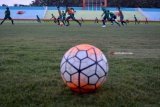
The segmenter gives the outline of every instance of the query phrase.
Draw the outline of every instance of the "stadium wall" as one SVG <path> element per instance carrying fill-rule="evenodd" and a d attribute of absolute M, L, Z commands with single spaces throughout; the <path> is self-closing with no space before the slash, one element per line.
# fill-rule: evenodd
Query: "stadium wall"
<path fill-rule="evenodd" d="M 38 17 L 42 19 L 44 18 L 45 10 L 46 7 L 10 7 L 11 15 L 12 18 L 15 19 L 29 19 L 27 20 L 31 19 L 29 20 L 36 19 L 36 15 L 40 16 Z M 0 19 L 4 18 L 5 14 L 4 14 L 6 7 L 0 7 Z"/>
<path fill-rule="evenodd" d="M 40 17 L 38 18 L 49 20 L 51 18 L 51 14 L 54 14 L 57 18 L 58 16 L 57 8 L 55 7 L 10 7 L 11 13 L 11 17 L 15 19 L 20 19 L 27 20 L 31 19 L 35 20 L 37 15 Z M 132 16 L 136 15 L 137 19 L 141 21 L 145 21 L 147 17 L 148 21 L 160 21 L 160 9 L 158 8 L 121 8 L 124 14 L 125 20 L 133 21 L 134 19 L 134 17 Z M 84 11 L 82 7 L 74 7 L 75 11 L 76 11 L 75 16 L 78 19 L 84 18 L 82 19 L 87 20 L 95 20 L 96 16 L 98 19 L 102 19 L 101 15 L 102 13 L 103 12 L 99 9 L 90 9 L 88 8 L 85 10 Z M 0 19 L 2 19 L 4 18 L 4 14 L 5 10 L 6 7 L 0 7 Z M 115 13 L 116 14 L 118 13 L 117 8 L 106 8 L 109 10 Z M 61 7 L 61 10 L 65 10 L 65 7 Z M 19 13 L 20 12 L 22 13 Z"/>

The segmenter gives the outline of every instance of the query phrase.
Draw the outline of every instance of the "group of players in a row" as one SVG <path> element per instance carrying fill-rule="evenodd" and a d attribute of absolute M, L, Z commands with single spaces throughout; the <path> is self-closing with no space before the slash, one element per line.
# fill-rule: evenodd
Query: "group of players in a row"
<path fill-rule="evenodd" d="M 59 16 L 57 19 L 52 13 L 52 18 L 50 19 L 54 19 L 54 22 L 57 23 L 59 24 L 57 25 L 61 25 L 60 22 L 64 23 L 62 24 L 67 26 L 71 25 L 69 23 L 69 19 L 73 19 L 72 20 L 77 22 L 81 27 L 82 23 L 77 20 L 74 16 L 75 13 L 74 8 L 70 8 L 68 7 L 67 6 L 66 11 L 62 11 L 62 13 L 59 7 L 57 7 L 59 15 Z M 120 24 L 117 20 L 116 22 L 117 17 L 114 13 L 109 11 L 108 9 L 107 11 L 105 5 L 104 7 L 104 2 L 102 2 L 101 5 L 103 13 L 101 16 L 102 18 L 103 16 L 102 23 L 103 23 L 102 27 L 106 27 L 106 22 L 109 21 L 113 24 L 115 23 L 119 26 L 123 25 L 123 27 L 125 23 L 126 25 L 128 24 L 124 21 L 124 17 L 122 11 L 121 12 L 120 8 L 118 8 L 120 19 L 121 25 Z M 66 18 L 66 14 L 67 12 L 69 16 Z"/>
<path fill-rule="evenodd" d="M 61 23 L 66 26 L 68 26 L 71 24 L 69 23 L 70 19 L 71 19 L 79 24 L 80 27 L 83 24 L 78 20 L 76 19 L 74 15 L 75 13 L 75 12 L 74 8 L 72 8 L 66 7 L 66 11 L 62 11 L 61 12 L 60 7 L 57 7 L 59 15 L 59 16 L 57 19 L 52 13 L 52 19 L 54 19 L 54 22 L 57 23 L 59 24 L 57 25 L 61 25 Z M 114 13 L 109 11 L 108 9 L 107 11 L 105 5 L 104 7 L 104 2 L 102 2 L 101 5 L 103 13 L 101 16 L 102 18 L 103 16 L 102 23 L 103 23 L 102 27 L 106 27 L 106 22 L 109 21 L 113 24 L 115 23 L 119 26 L 123 25 L 121 26 L 124 26 L 124 24 L 127 25 L 127 24 L 124 20 L 124 16 L 121 10 L 120 9 L 119 7 L 118 9 L 119 13 L 118 15 L 120 18 L 120 23 L 117 20 L 116 22 L 117 17 Z M 7 7 L 5 12 L 5 16 L 3 20 L 0 24 L 1 24 L 7 19 L 11 20 L 12 24 L 14 24 L 14 22 L 12 18 L 10 16 L 10 11 L 8 7 Z M 40 19 L 37 14 L 37 21 L 40 22 L 42 21 Z M 68 12 L 68 17 L 66 17 L 66 15 Z M 119 24 L 121 23 L 121 25 Z"/>

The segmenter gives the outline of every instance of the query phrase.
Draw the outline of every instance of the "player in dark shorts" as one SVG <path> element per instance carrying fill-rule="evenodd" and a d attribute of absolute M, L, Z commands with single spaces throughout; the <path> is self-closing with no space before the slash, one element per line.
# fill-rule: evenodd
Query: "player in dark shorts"
<path fill-rule="evenodd" d="M 62 19 L 65 24 L 66 18 L 66 14 L 63 10 L 62 13 Z"/>
<path fill-rule="evenodd" d="M 114 22 L 115 23 L 120 27 L 120 24 L 116 21 L 117 17 L 112 11 L 111 13 L 108 9 L 110 17 L 110 20 L 113 26 Z"/>
<path fill-rule="evenodd" d="M 81 24 L 83 22 L 84 24 L 84 20 L 81 16 Z"/>
<path fill-rule="evenodd" d="M 138 24 L 140 23 L 137 18 L 135 14 L 134 16 L 135 22 L 135 24 L 139 23 Z"/>
<path fill-rule="evenodd" d="M 51 16 L 50 20 L 53 20 L 55 22 L 53 23 L 57 23 L 57 19 L 56 18 L 52 13 Z"/>
<path fill-rule="evenodd" d="M 96 16 L 94 23 L 99 23 L 99 21 L 97 17 Z"/>
<path fill-rule="evenodd" d="M 36 19 L 38 23 L 41 23 L 41 20 L 37 14 L 36 17 L 38 19 Z"/>
<path fill-rule="evenodd" d="M 9 7 L 7 7 L 5 12 L 5 16 L 3 20 L 0 24 L 1 26 L 6 19 L 12 20 L 11 21 L 14 26 L 14 21 L 13 20 L 10 16 L 10 12 Z"/>
<path fill-rule="evenodd" d="M 73 8 L 68 8 L 67 6 L 66 10 L 66 14 L 67 12 L 69 16 L 66 18 L 67 25 L 65 26 L 69 26 L 70 25 L 69 20 L 69 19 L 73 19 L 72 20 L 77 22 L 79 25 L 80 27 L 81 25 L 81 24 L 74 16 L 75 11 L 74 10 Z"/>
<path fill-rule="evenodd" d="M 60 20 L 63 24 L 64 26 L 65 24 L 65 20 L 66 14 L 63 10 L 61 13 L 60 7 L 57 7 L 59 15 L 59 17 L 57 19 L 58 25 L 60 25 Z"/>
<path fill-rule="evenodd" d="M 110 21 L 108 20 L 110 20 L 109 17 L 109 11 L 105 9 L 107 8 L 104 6 L 104 2 L 102 2 L 101 7 L 102 5 L 101 9 L 102 7 L 103 14 L 100 16 L 103 17 L 102 22 L 103 23 L 102 27 L 106 27 L 106 20 Z"/>
<path fill-rule="evenodd" d="M 127 24 L 124 20 L 124 16 L 121 10 L 120 11 L 120 7 L 118 8 L 120 19 L 121 24 L 124 26 L 124 22 L 127 26 Z"/>
<path fill-rule="evenodd" d="M 145 24 L 148 24 L 148 20 L 146 16 L 145 20 Z"/>

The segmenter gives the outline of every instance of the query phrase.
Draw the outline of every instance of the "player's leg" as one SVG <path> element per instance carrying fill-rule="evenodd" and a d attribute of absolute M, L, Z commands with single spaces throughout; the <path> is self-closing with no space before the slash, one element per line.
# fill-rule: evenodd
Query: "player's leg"
<path fill-rule="evenodd" d="M 138 24 L 138 20 L 136 18 L 135 23 L 136 24 Z"/>
<path fill-rule="evenodd" d="M 59 16 L 57 20 L 58 24 L 59 26 L 60 24 L 60 20 L 63 24 L 64 26 L 65 24 L 62 16 Z"/>
<path fill-rule="evenodd" d="M 71 17 L 72 16 L 68 16 L 66 19 L 67 24 L 65 25 L 68 26 L 70 25 L 69 20 Z"/>
<path fill-rule="evenodd" d="M 80 27 L 81 25 L 81 24 L 78 20 L 74 18 L 73 20 L 77 22 L 79 25 Z"/>
<path fill-rule="evenodd" d="M 99 23 L 98 17 L 96 20 L 97 23 Z"/>
<path fill-rule="evenodd" d="M 146 18 L 145 24 L 148 24 L 148 20 Z"/>
<path fill-rule="evenodd" d="M 127 24 L 124 20 L 124 17 L 120 17 L 121 24 L 124 26 L 124 22 L 127 26 Z"/>
<path fill-rule="evenodd" d="M 127 22 L 124 21 L 124 17 L 122 17 L 122 23 L 126 25 L 127 25 Z"/>
<path fill-rule="evenodd" d="M 83 22 L 84 24 L 84 20 L 81 16 L 81 22 Z"/>
<path fill-rule="evenodd" d="M 10 19 L 13 25 L 14 23 L 14 22 L 12 18 L 10 17 L 9 16 L 9 21 Z"/>
<path fill-rule="evenodd" d="M 7 18 L 5 17 L 0 24 L 2 25 L 3 23 Z"/>
<path fill-rule="evenodd" d="M 122 25 L 123 27 L 124 25 L 123 17 L 120 17 L 120 21 Z"/>
<path fill-rule="evenodd" d="M 110 18 L 109 20 L 111 23 L 111 25 L 115 24 L 112 22 L 114 22 L 114 18 Z"/>
<path fill-rule="evenodd" d="M 66 23 L 65 19 L 66 21 L 65 17 L 62 18 L 62 22 L 65 26 L 65 21 Z"/>
<path fill-rule="evenodd" d="M 79 25 L 80 27 L 81 25 L 81 24 L 74 16 L 73 14 L 72 17 L 71 15 L 72 20 L 76 21 Z"/>
<path fill-rule="evenodd" d="M 54 17 L 53 19 L 54 23 L 57 23 L 57 19 Z"/>
<path fill-rule="evenodd" d="M 135 21 L 135 26 L 136 24 L 136 19 Z"/>
<path fill-rule="evenodd" d="M 123 25 L 125 24 L 126 26 L 127 24 L 124 20 L 122 21 Z"/>
<path fill-rule="evenodd" d="M 107 17 L 105 15 L 102 20 L 103 25 L 102 26 L 102 27 L 106 27 L 106 21 Z"/>
<path fill-rule="evenodd" d="M 55 24 L 57 21 L 56 17 L 52 14 L 51 20 L 52 18 Z"/>
<path fill-rule="evenodd" d="M 37 22 L 41 23 L 41 22 L 40 18 L 37 18 Z"/>
<path fill-rule="evenodd" d="M 123 19 L 123 24 L 124 22 L 126 26 L 127 25 L 127 21 L 126 23 Z"/>
<path fill-rule="evenodd" d="M 37 19 L 35 20 L 39 23 L 41 23 L 41 20 L 37 14 L 36 17 Z"/>
<path fill-rule="evenodd" d="M 115 22 L 120 28 L 120 23 L 119 25 L 118 20 L 117 22 L 115 18 L 114 20 L 114 24 Z"/>
<path fill-rule="evenodd" d="M 60 15 L 57 19 L 58 25 L 60 25 Z"/>

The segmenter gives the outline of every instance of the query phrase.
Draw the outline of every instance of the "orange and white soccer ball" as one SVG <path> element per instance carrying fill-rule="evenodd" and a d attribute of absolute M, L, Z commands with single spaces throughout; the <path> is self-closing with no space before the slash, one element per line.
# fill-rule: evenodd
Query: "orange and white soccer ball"
<path fill-rule="evenodd" d="M 93 92 L 100 87 L 101 87 L 107 78 L 108 74 L 108 69 L 109 69 L 107 60 L 103 53 L 97 48 L 91 45 L 86 44 L 83 44 L 73 47 L 66 52 L 61 62 L 61 75 L 63 80 L 65 84 L 73 90 L 80 93 L 84 93 Z"/>
<path fill-rule="evenodd" d="M 64 25 L 61 21 L 60 24 L 61 27 L 64 26 Z"/>

